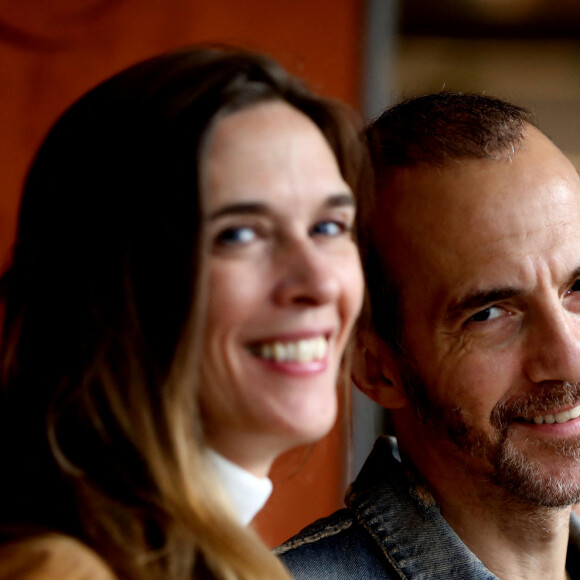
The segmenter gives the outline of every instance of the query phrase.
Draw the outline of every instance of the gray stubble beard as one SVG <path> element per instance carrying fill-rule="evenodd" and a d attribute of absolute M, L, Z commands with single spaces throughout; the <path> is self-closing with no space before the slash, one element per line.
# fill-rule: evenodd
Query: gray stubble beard
<path fill-rule="evenodd" d="M 464 459 L 467 468 L 474 458 L 484 459 L 489 471 L 482 477 L 482 483 L 491 483 L 503 492 L 506 501 L 527 504 L 531 509 L 562 508 L 580 502 L 580 439 L 556 441 L 550 444 L 528 441 L 558 456 L 567 458 L 571 465 L 555 475 L 545 473 L 545 467 L 539 462 L 532 459 L 523 451 L 515 446 L 510 437 L 510 426 L 517 417 L 543 415 L 555 407 L 574 404 L 580 400 L 580 384 L 565 382 L 546 382 L 532 394 L 499 402 L 492 412 L 490 420 L 493 431 L 491 435 L 479 432 L 465 422 L 461 408 L 447 408 L 433 397 L 428 386 L 420 375 L 411 359 L 406 355 L 400 369 L 408 395 L 420 421 L 438 438 L 450 442 Z"/>

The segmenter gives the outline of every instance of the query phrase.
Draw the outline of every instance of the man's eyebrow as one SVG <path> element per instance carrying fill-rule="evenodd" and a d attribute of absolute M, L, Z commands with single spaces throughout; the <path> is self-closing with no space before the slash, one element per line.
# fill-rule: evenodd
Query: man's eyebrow
<path fill-rule="evenodd" d="M 579 266 L 572 272 L 570 276 L 568 281 L 568 285 L 572 284 L 579 279 L 580 279 L 580 266 Z"/>
<path fill-rule="evenodd" d="M 491 304 L 512 298 L 516 296 L 521 296 L 527 294 L 524 290 L 513 287 L 506 287 L 502 288 L 497 288 L 484 291 L 479 291 L 469 294 L 450 304 L 446 311 L 445 317 L 448 322 L 452 322 L 458 319 L 466 312 L 482 309 Z M 570 275 L 566 284 L 568 286 L 580 279 L 580 265 Z"/>
<path fill-rule="evenodd" d="M 504 288 L 496 288 L 483 291 L 479 291 L 469 294 L 450 304 L 446 310 L 445 318 L 447 322 L 454 322 L 466 312 L 472 311 L 485 308 L 491 304 L 525 294 L 523 290 L 512 287 L 506 287 Z"/>
<path fill-rule="evenodd" d="M 226 205 L 218 209 L 209 215 L 209 219 L 212 220 L 227 215 L 255 214 L 262 215 L 272 214 L 273 212 L 267 204 L 260 202 L 239 202 Z M 323 208 L 330 208 L 348 206 L 356 207 L 356 201 L 354 197 L 351 193 L 339 193 L 328 196 L 322 205 Z"/>

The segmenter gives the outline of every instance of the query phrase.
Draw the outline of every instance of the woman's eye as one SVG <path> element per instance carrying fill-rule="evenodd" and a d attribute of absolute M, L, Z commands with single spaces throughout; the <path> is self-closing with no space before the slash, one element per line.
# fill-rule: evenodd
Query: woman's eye
<path fill-rule="evenodd" d="M 574 283 L 570 288 L 568 292 L 568 294 L 569 294 L 580 291 L 580 280 L 578 280 L 574 282 Z"/>
<path fill-rule="evenodd" d="M 497 307 L 489 307 L 479 312 L 478 312 L 469 318 L 468 322 L 486 322 L 497 318 L 501 316 L 503 312 L 501 308 Z"/>
<path fill-rule="evenodd" d="M 351 227 L 347 224 L 342 222 L 336 221 L 325 221 L 317 223 L 311 230 L 310 233 L 312 235 L 319 235 L 332 237 L 347 233 L 351 231 Z"/>
<path fill-rule="evenodd" d="M 253 228 L 246 226 L 242 226 L 238 227 L 231 227 L 224 230 L 217 236 L 217 243 L 221 245 L 231 245 L 246 244 L 253 241 L 257 235 Z"/>

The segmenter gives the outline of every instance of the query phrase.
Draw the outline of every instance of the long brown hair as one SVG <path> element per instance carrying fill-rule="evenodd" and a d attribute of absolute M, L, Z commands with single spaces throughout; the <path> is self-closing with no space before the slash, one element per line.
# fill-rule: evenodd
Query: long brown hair
<path fill-rule="evenodd" d="M 252 533 L 235 525 L 214 495 L 203 461 L 203 423 L 197 400 L 206 285 L 202 231 L 203 210 L 199 193 L 199 166 L 204 138 L 213 120 L 220 116 L 265 100 L 281 99 L 307 114 L 322 130 L 336 155 L 345 179 L 356 192 L 365 183 L 366 157 L 360 141 L 358 121 L 344 106 L 319 98 L 266 57 L 232 49 L 194 48 L 153 58 L 113 77 L 86 94 L 59 119 L 38 151 L 25 184 L 13 259 L 0 284 L 5 311 L 0 358 L 0 449 L 3 472 L 0 485 L 1 541 L 35 533 L 56 532 L 76 537 L 100 554 L 120 577 L 130 579 L 248 578 L 284 578 L 283 570 Z"/>

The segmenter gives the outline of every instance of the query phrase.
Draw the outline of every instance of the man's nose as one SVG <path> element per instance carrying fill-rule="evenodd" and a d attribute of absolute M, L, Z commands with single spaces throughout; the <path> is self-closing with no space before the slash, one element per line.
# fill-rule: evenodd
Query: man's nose
<path fill-rule="evenodd" d="M 340 293 L 340 284 L 337 269 L 341 266 L 336 256 L 329 256 L 317 246 L 314 241 L 294 241 L 284 251 L 279 261 L 281 265 L 280 279 L 275 290 L 275 301 L 279 306 L 300 305 L 320 305 L 337 300 Z"/>
<path fill-rule="evenodd" d="M 554 308 L 549 312 L 538 315 L 528 330 L 528 343 L 529 349 L 527 363 L 528 368 L 527 373 L 530 379 L 535 382 L 550 381 L 557 381 L 580 382 L 580 316 L 568 311 L 560 304 L 558 308 Z"/>

